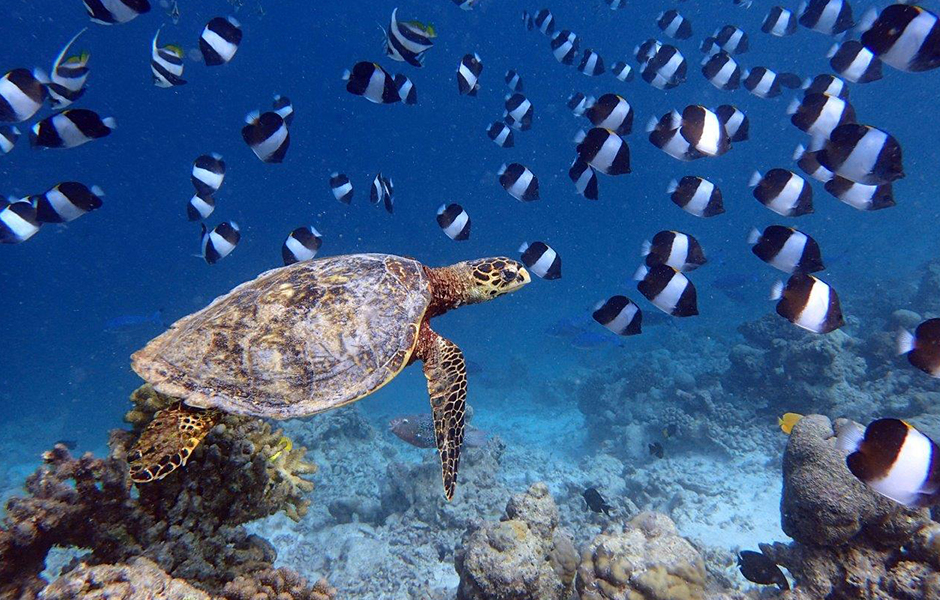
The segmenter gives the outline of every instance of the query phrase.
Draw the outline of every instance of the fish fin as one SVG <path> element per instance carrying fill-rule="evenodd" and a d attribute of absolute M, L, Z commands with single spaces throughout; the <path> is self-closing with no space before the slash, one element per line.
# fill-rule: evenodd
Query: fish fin
<path fill-rule="evenodd" d="M 805 155 L 806 149 L 801 143 L 795 149 L 792 158 L 795 161 L 799 161 Z"/>
<path fill-rule="evenodd" d="M 529 245 L 527 242 L 523 242 L 519 247 L 517 251 L 520 253 L 524 253 L 529 247 Z"/>
<path fill-rule="evenodd" d="M 506 163 L 503 163 L 500 167 L 497 172 L 497 175 L 500 176 L 504 174 L 507 169 L 508 168 Z"/>
<path fill-rule="evenodd" d="M 809 147 L 809 151 L 814 152 L 821 150 L 825 147 L 827 140 L 824 136 L 812 136 Z"/>
<path fill-rule="evenodd" d="M 260 110 L 254 110 L 247 114 L 245 118 L 245 122 L 250 125 L 255 124 L 260 117 Z"/>
<path fill-rule="evenodd" d="M 869 30 L 872 26 L 877 18 L 879 13 L 875 7 L 871 5 L 863 14 L 855 28 L 856 33 L 861 34 Z"/>
<path fill-rule="evenodd" d="M 105 196 L 105 193 L 101 187 L 94 184 L 91 188 L 91 192 L 96 196 L 101 197 Z"/>
<path fill-rule="evenodd" d="M 647 256 L 650 254 L 652 246 L 651 242 L 649 240 L 645 240 L 642 244 L 641 249 L 641 256 Z"/>
<path fill-rule="evenodd" d="M 678 186 L 678 182 L 676 179 L 672 179 L 668 185 L 666 190 L 667 194 L 671 194 L 675 192 L 677 190 Z"/>
<path fill-rule="evenodd" d="M 647 132 L 651 132 L 655 130 L 659 120 L 656 116 L 651 116 L 646 125 L 645 130 Z"/>
<path fill-rule="evenodd" d="M 812 78 L 808 77 L 804 79 L 801 85 L 801 89 L 808 89 L 812 83 Z"/>
<path fill-rule="evenodd" d="M 112 117 L 107 117 L 103 119 L 102 118 L 102 122 L 107 128 L 112 130 L 117 128 L 116 120 Z"/>
<path fill-rule="evenodd" d="M 762 178 L 762 174 L 758 171 L 755 170 L 752 174 L 749 180 L 748 185 L 750 187 L 756 187 L 760 182 Z"/>
<path fill-rule="evenodd" d="M 826 57 L 831 59 L 838 51 L 841 46 L 841 44 L 839 43 L 835 43 L 829 50 L 826 55 Z"/>
<path fill-rule="evenodd" d="M 33 69 L 33 77 L 37 80 L 44 85 L 50 85 L 51 81 L 47 73 L 42 69 L 37 67 Z"/>
<path fill-rule="evenodd" d="M 801 102 L 799 98 L 794 98 L 788 106 L 786 111 L 788 115 L 792 115 L 796 113 L 800 106 Z"/>
<path fill-rule="evenodd" d="M 771 301 L 775 301 L 781 299 L 783 294 L 784 287 L 784 283 L 782 280 L 778 280 L 772 286 L 769 298 Z"/>
<path fill-rule="evenodd" d="M 640 281 L 645 278 L 649 271 L 648 267 L 645 265 L 640 265 L 633 275 L 633 279 L 636 281 Z"/>
<path fill-rule="evenodd" d="M 574 143 L 579 144 L 586 138 L 586 132 L 583 130 L 579 130 L 575 135 L 573 139 Z"/>
<path fill-rule="evenodd" d="M 836 447 L 840 450 L 850 452 L 856 452 L 864 439 L 865 431 L 860 425 L 850 421 L 839 427 L 837 432 Z"/>
<path fill-rule="evenodd" d="M 903 328 L 899 328 L 898 335 L 896 342 L 897 355 L 906 354 L 914 350 L 915 338 L 914 334 Z"/>
<path fill-rule="evenodd" d="M 756 244 L 759 240 L 761 236 L 760 231 L 756 228 L 752 227 L 748 235 L 747 240 L 748 244 L 752 245 Z"/>

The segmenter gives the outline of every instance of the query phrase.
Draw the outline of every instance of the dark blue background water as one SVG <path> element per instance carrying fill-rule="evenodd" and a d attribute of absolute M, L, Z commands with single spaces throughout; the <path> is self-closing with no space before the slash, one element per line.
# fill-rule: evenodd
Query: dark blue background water
<path fill-rule="evenodd" d="M 66 179 L 101 185 L 107 194 L 103 208 L 64 227 L 48 226 L 23 245 L 0 247 L 0 349 L 0 420 L 48 420 L 52 425 L 24 442 L 41 447 L 62 436 L 98 445 L 127 408 L 127 394 L 141 382 L 129 368 L 128 356 L 163 329 L 155 324 L 110 331 L 108 320 L 162 310 L 168 323 L 197 309 L 235 285 L 280 264 L 280 246 L 289 230 L 313 223 L 325 236 L 321 253 L 386 252 L 414 256 L 432 266 L 496 253 L 514 256 L 521 241 L 544 240 L 562 254 L 564 278 L 555 282 L 536 281 L 516 295 L 441 318 L 436 327 L 491 373 L 502 371 L 509 356 L 525 362 L 539 378 L 560 377 L 578 353 L 542 331 L 559 318 L 584 315 L 594 303 L 614 293 L 626 293 L 652 313 L 631 282 L 641 242 L 663 228 L 678 229 L 696 235 L 713 261 L 690 276 L 698 288 L 701 316 L 677 323 L 697 336 L 735 336 L 735 324 L 774 310 L 766 291 L 780 274 L 752 257 L 744 240 L 751 226 L 794 224 L 817 238 L 831 267 L 822 276 L 837 288 L 849 315 L 936 254 L 937 74 L 904 74 L 886 67 L 884 81 L 851 89 L 859 119 L 892 132 L 904 146 L 907 178 L 895 185 L 897 208 L 863 214 L 835 201 L 816 183 L 816 214 L 785 220 L 757 204 L 746 185 L 753 169 L 792 168 L 791 151 L 804 138 L 784 113 L 792 93 L 773 100 L 715 90 L 700 74 L 700 39 L 728 22 L 748 31 L 752 50 L 738 58 L 742 66 L 766 66 L 805 77 L 828 71 L 829 37 L 805 30 L 782 40 L 758 31 L 769 4 L 757 2 L 747 11 L 723 1 L 679 3 L 695 32 L 693 39 L 677 43 L 689 61 L 689 82 L 665 93 L 639 80 L 623 84 L 609 75 L 591 79 L 555 61 L 541 32 L 525 32 L 518 15 L 542 7 L 512 0 L 484 0 L 472 13 L 459 10 L 449 1 L 280 1 L 248 0 L 238 13 L 245 39 L 231 64 L 210 69 L 187 58 L 184 76 L 190 84 L 169 91 L 152 86 L 149 62 L 151 37 L 162 24 L 161 42 L 193 49 L 207 20 L 233 13 L 223 0 L 181 1 L 182 20 L 175 26 L 160 7 L 124 26 L 91 25 L 79 0 L 4 0 L 0 9 L 0 70 L 50 65 L 63 44 L 84 26 L 90 27 L 75 48 L 91 51 L 89 90 L 76 105 L 116 118 L 119 128 L 109 137 L 72 150 L 32 151 L 24 138 L 0 163 L 0 193 L 37 194 Z M 574 154 L 573 134 L 588 122 L 573 118 L 564 103 L 572 92 L 622 94 L 636 109 L 635 132 L 629 136 L 634 173 L 616 178 L 601 176 L 601 200 L 593 204 L 576 195 L 566 173 Z M 642 129 L 648 118 L 690 104 L 736 104 L 751 117 L 751 139 L 720 158 L 682 164 L 650 146 Z M 610 64 L 631 59 L 635 44 L 659 36 L 654 16 L 673 3 L 636 2 L 615 13 L 599 2 L 566 0 L 550 4 L 558 25 L 575 31 Z M 185 219 L 192 159 L 206 152 L 222 153 L 229 168 L 209 226 L 232 218 L 242 227 L 242 241 L 232 255 L 211 267 L 199 259 L 199 227 Z M 240 139 L 245 113 L 269 107 L 274 93 L 290 96 L 296 109 L 289 152 L 283 165 L 263 165 Z M 339 75 L 359 60 L 376 60 L 392 72 L 405 72 L 417 86 L 418 105 L 379 106 L 348 94 Z M 434 23 L 439 35 L 421 70 L 384 58 L 380 27 L 397 5 L 400 17 Z M 535 110 L 534 129 L 517 135 L 516 149 L 499 149 L 483 133 L 503 112 L 505 70 L 518 70 Z M 688 174 L 707 176 L 724 190 L 727 213 L 711 220 L 696 219 L 672 204 L 664 192 L 669 180 Z M 500 189 L 495 174 L 502 162 L 522 162 L 540 177 L 541 201 L 522 205 Z M 396 402 L 403 410 L 427 407 L 421 370 L 412 369 L 370 403 Z M 473 218 L 472 240 L 457 244 L 444 236 L 433 217 L 439 204 L 460 202 Z M 461 56 L 477 51 L 485 63 L 479 98 L 459 97 L 454 74 Z M 395 215 L 367 203 L 368 186 L 378 170 L 395 180 Z M 333 169 L 350 175 L 357 195 L 349 208 L 333 200 L 326 181 Z M 628 345 L 656 348 L 663 329 L 650 328 Z M 718 278 L 741 284 L 734 301 L 713 285 Z"/>

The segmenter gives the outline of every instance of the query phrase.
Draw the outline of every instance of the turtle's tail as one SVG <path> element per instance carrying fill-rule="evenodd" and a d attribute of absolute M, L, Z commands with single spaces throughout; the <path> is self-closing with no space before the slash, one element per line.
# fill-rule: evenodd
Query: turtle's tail
<path fill-rule="evenodd" d="M 194 450 L 220 419 L 220 413 L 216 411 L 199 410 L 188 407 L 179 402 L 155 414 L 153 419 L 144 430 L 128 456 L 131 480 L 137 483 L 145 483 L 162 479 L 174 471 L 184 466 Z"/>

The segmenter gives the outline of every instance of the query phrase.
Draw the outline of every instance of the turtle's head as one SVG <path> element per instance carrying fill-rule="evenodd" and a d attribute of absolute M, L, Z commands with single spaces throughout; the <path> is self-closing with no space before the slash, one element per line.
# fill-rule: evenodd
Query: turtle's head
<path fill-rule="evenodd" d="M 438 269 L 431 269 L 433 301 L 432 314 L 439 314 L 462 305 L 480 303 L 517 290 L 531 281 L 531 277 L 523 265 L 516 261 L 505 257 L 494 257 L 461 262 L 451 266 Z"/>

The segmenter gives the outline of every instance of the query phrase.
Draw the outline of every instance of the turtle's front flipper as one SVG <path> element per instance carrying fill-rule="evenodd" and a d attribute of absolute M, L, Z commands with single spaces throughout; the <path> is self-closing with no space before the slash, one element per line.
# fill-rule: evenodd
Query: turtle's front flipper
<path fill-rule="evenodd" d="M 455 493 L 460 451 L 464 435 L 464 420 L 467 386 L 465 359 L 459 347 L 436 333 L 425 323 L 422 327 L 419 349 L 419 358 L 424 361 L 424 372 L 428 382 L 428 388 L 433 415 L 436 440 L 440 456 L 445 497 L 450 501 Z"/>
<path fill-rule="evenodd" d="M 192 452 L 219 420 L 220 414 L 215 411 L 191 409 L 180 402 L 156 413 L 153 419 L 146 427 L 133 448 L 128 454 L 131 480 L 140 484 L 161 479 L 177 469 L 185 465 Z"/>

